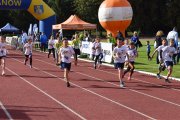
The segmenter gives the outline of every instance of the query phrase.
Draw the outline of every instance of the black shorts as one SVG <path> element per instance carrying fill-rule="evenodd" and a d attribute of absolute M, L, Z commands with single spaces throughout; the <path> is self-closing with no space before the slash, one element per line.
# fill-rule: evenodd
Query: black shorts
<path fill-rule="evenodd" d="M 6 57 L 7 56 L 0 56 L 0 59 L 2 59 Z"/>
<path fill-rule="evenodd" d="M 69 63 L 61 62 L 60 65 L 61 69 L 65 69 L 66 68 L 69 72 L 71 68 L 71 63 Z"/>
<path fill-rule="evenodd" d="M 124 63 L 114 63 L 114 65 L 115 69 L 124 69 Z"/>
<path fill-rule="evenodd" d="M 173 68 L 173 61 L 165 61 L 165 65 L 167 69 L 168 66 L 172 66 Z"/>
<path fill-rule="evenodd" d="M 80 49 L 75 49 L 74 47 L 74 51 L 76 55 L 80 55 Z"/>

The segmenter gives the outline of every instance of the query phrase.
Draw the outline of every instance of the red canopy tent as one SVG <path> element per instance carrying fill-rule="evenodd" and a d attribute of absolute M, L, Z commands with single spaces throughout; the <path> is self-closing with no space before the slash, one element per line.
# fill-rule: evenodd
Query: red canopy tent
<path fill-rule="evenodd" d="M 59 29 L 68 30 L 85 30 L 96 29 L 96 24 L 92 24 L 84 21 L 79 18 L 79 17 L 75 15 L 71 15 L 65 22 L 58 24 L 52 26 L 53 29 L 55 30 Z"/>

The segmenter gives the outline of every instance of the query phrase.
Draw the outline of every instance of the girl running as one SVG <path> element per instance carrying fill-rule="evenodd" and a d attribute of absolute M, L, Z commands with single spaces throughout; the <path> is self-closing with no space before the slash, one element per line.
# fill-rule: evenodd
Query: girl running
<path fill-rule="evenodd" d="M 95 59 L 94 66 L 95 70 L 97 67 L 97 63 L 99 63 L 98 68 L 101 66 L 102 62 L 101 59 L 102 61 L 103 56 L 101 44 L 99 37 L 98 36 L 93 44 L 92 50 L 95 52 Z"/>
<path fill-rule="evenodd" d="M 27 41 L 28 39 L 28 41 L 24 46 L 25 52 L 25 56 L 24 65 L 26 65 L 26 63 L 28 60 L 29 58 L 30 60 L 30 68 L 32 68 L 32 41 L 31 37 L 28 37 Z"/>
<path fill-rule="evenodd" d="M 7 52 L 6 47 L 5 41 L 5 37 L 4 36 L 0 36 L 0 64 L 2 67 L 2 76 L 6 75 L 5 74 L 5 60 Z"/>
<path fill-rule="evenodd" d="M 71 68 L 71 55 L 72 57 L 75 53 L 72 47 L 68 46 L 68 40 L 65 38 L 63 38 L 63 45 L 61 49 L 60 50 L 60 54 L 61 64 L 61 68 L 64 69 L 64 79 L 65 79 L 67 83 L 67 87 L 70 87 L 69 79 L 69 75 L 68 75 Z"/>
<path fill-rule="evenodd" d="M 53 35 L 49 38 L 51 39 L 48 41 L 48 49 L 49 53 L 48 54 L 48 59 L 52 51 L 54 60 L 55 62 L 55 54 L 54 43 L 55 43 Z"/>
<path fill-rule="evenodd" d="M 129 62 L 129 56 L 127 52 L 127 48 L 123 46 L 123 41 L 121 39 L 117 38 L 117 46 L 114 48 L 113 53 L 114 63 L 115 69 L 118 69 L 118 74 L 120 82 L 120 87 L 124 87 L 124 83 L 122 79 L 124 73 L 123 72 L 124 65 L 126 56 L 127 56 L 127 65 Z"/>
<path fill-rule="evenodd" d="M 130 72 L 129 75 L 128 80 L 131 80 L 131 78 L 135 68 L 134 64 L 135 62 L 135 58 L 138 57 L 138 53 L 136 49 L 135 43 L 133 42 L 132 41 L 129 45 L 129 47 L 127 51 L 127 52 L 129 56 L 129 63 L 126 70 L 124 71 L 123 78 L 125 74 L 129 72 Z M 126 62 L 128 60 L 126 56 Z"/>

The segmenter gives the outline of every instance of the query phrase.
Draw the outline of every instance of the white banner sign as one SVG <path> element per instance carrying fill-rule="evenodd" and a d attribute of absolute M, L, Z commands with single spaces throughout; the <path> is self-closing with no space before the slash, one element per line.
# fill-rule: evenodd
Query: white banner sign
<path fill-rule="evenodd" d="M 109 63 L 113 62 L 112 61 L 112 43 L 101 43 L 101 44 L 103 51 L 103 60 L 102 61 Z M 91 55 L 92 53 L 92 44 L 93 46 L 92 42 L 87 42 L 83 41 L 82 43 L 81 52 L 84 53 Z"/>

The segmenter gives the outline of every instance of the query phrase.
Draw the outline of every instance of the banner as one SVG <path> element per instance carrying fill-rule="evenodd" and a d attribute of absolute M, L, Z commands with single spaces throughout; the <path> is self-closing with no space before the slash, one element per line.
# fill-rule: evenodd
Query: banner
<path fill-rule="evenodd" d="M 113 62 L 112 61 L 112 43 L 101 43 L 101 46 L 103 50 L 103 57 L 102 61 L 109 63 Z M 82 53 L 89 54 L 91 57 L 92 53 L 92 47 L 93 43 L 91 42 L 82 41 L 81 52 Z"/>

